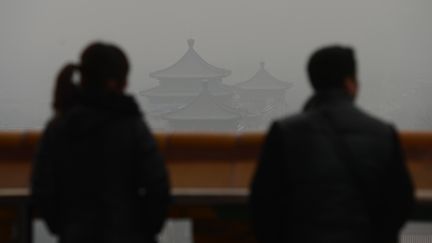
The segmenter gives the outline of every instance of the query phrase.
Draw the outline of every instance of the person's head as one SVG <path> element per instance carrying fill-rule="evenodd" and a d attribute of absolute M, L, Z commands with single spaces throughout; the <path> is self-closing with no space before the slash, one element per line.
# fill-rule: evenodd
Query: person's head
<path fill-rule="evenodd" d="M 319 49 L 312 54 L 307 65 L 307 71 L 310 82 L 315 92 L 329 90 L 339 89 L 344 90 L 354 97 L 356 95 L 358 87 L 356 76 L 356 65 L 355 54 L 353 48 L 344 46 L 334 45 L 333 46 L 329 46 Z"/>
<path fill-rule="evenodd" d="M 129 69 L 129 64 L 125 53 L 119 48 L 111 44 L 96 42 L 86 47 L 81 55 L 81 64 L 76 64 L 70 63 L 64 66 L 60 71 L 57 77 L 54 90 L 53 108 L 57 114 L 61 114 L 71 109 L 77 102 L 80 90 L 94 92 L 123 93 L 127 83 L 127 76 Z M 81 80 L 78 85 L 72 81 L 74 72 L 79 72 L 81 76 Z"/>
<path fill-rule="evenodd" d="M 80 72 L 81 70 L 81 85 L 83 89 L 88 90 L 123 92 L 127 82 L 127 76 L 129 69 L 129 63 L 126 54 L 118 47 L 111 44 L 101 42 L 97 42 L 91 44 L 85 48 L 81 55 Z"/>

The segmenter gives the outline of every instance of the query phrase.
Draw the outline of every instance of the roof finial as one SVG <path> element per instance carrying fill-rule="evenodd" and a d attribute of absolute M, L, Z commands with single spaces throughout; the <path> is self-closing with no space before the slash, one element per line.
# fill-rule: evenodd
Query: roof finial
<path fill-rule="evenodd" d="M 265 61 L 260 61 L 260 66 L 263 70 L 265 67 Z"/>
<path fill-rule="evenodd" d="M 191 38 L 192 39 L 188 39 L 187 42 L 189 46 L 189 48 L 193 48 L 195 41 L 195 40 Z"/>

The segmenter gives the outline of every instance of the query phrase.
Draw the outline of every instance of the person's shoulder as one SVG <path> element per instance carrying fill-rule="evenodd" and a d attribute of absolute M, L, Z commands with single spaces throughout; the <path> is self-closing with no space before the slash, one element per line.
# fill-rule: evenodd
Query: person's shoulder
<path fill-rule="evenodd" d="M 64 125 L 65 120 L 63 115 L 54 115 L 53 117 L 49 119 L 44 128 L 43 131 L 44 134 L 49 134 L 58 133 L 60 129 L 61 130 Z"/>
<path fill-rule="evenodd" d="M 357 114 L 355 118 L 358 125 L 363 127 L 365 129 L 375 132 L 379 133 L 386 132 L 392 132 L 396 129 L 394 124 L 390 122 L 378 117 L 373 114 L 362 109 L 362 108 L 357 107 L 356 106 L 355 111 Z"/>
<path fill-rule="evenodd" d="M 313 119 L 311 115 L 308 113 L 302 112 L 300 113 L 295 113 L 278 119 L 273 122 L 272 126 L 273 126 L 285 131 L 302 131 L 311 127 L 311 119 Z"/>
<path fill-rule="evenodd" d="M 41 137 L 39 141 L 38 140 L 39 147 L 44 146 L 48 144 L 54 144 L 57 142 L 58 138 L 62 136 L 63 117 L 61 116 L 53 116 L 46 124 L 44 128 L 41 133 Z"/>
<path fill-rule="evenodd" d="M 140 116 L 131 117 L 127 120 L 130 122 L 130 126 L 135 130 L 136 135 L 141 138 L 146 137 L 154 137 L 153 132 L 148 123 L 146 120 L 144 115 Z"/>

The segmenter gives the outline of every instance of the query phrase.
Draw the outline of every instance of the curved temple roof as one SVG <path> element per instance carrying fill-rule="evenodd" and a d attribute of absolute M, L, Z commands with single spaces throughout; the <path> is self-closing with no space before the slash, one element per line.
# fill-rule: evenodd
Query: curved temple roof
<path fill-rule="evenodd" d="M 244 89 L 261 90 L 275 90 L 286 89 L 290 88 L 292 84 L 287 82 L 282 81 L 276 78 L 265 69 L 265 64 L 264 62 L 260 62 L 260 67 L 253 77 L 248 80 L 242 82 L 234 85 L 236 86 Z"/>
<path fill-rule="evenodd" d="M 160 85 L 140 92 L 140 94 L 150 97 L 155 97 L 159 96 L 160 97 L 165 96 L 163 97 L 178 96 L 195 96 L 199 95 L 202 90 L 202 86 L 198 85 L 185 84 L 181 86 L 174 86 L 166 85 L 162 86 Z M 209 82 L 208 86 L 209 90 L 213 95 L 218 96 L 229 95 L 233 93 L 231 89 L 232 86 L 229 86 L 225 84 L 216 82 Z M 203 82 L 202 80 L 197 82 Z"/>
<path fill-rule="evenodd" d="M 225 69 L 216 67 L 208 63 L 195 51 L 194 46 L 194 40 L 189 38 L 188 43 L 189 47 L 187 51 L 176 63 L 169 67 L 162 70 L 157 71 L 150 73 L 150 77 L 158 79 L 205 79 L 222 78 L 230 75 L 232 71 Z"/>
<path fill-rule="evenodd" d="M 227 120 L 240 119 L 241 116 L 238 111 L 237 111 L 232 108 L 226 107 L 220 104 L 216 98 L 209 91 L 207 82 L 203 82 L 203 88 L 200 94 L 189 104 L 181 108 L 166 115 L 165 118 L 173 120 Z"/>

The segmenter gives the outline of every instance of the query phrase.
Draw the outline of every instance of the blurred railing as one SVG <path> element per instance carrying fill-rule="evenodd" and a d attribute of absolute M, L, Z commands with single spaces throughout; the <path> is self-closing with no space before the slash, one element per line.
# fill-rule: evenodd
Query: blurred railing
<path fill-rule="evenodd" d="M 220 241 L 229 242 L 230 235 L 240 233 L 244 235 L 243 242 L 252 241 L 249 230 L 245 224 L 235 223 L 235 219 L 240 218 L 244 223 L 247 219 L 243 212 L 239 217 L 238 209 L 244 207 L 247 200 L 248 188 L 256 163 L 264 137 L 262 133 L 229 134 L 167 133 L 155 135 L 161 152 L 165 159 L 170 174 L 175 200 L 170 213 L 171 217 L 185 217 L 192 218 L 196 223 L 197 228 L 195 236 L 195 242 L 216 242 Z M 36 149 L 40 136 L 40 132 L 0 132 L 0 242 L 11 242 L 11 238 L 18 242 L 26 242 L 30 237 L 26 232 L 26 228 L 30 222 L 23 222 L 28 215 L 25 203 L 29 194 L 29 180 L 32 157 Z M 417 191 L 417 198 L 423 204 L 431 204 L 432 200 L 432 132 L 402 132 L 400 136 L 407 160 Z M 204 232 L 210 228 L 220 227 L 210 222 L 220 221 L 221 217 L 229 220 L 225 222 L 226 230 L 235 232 L 226 232 L 218 237 L 199 232 L 200 228 Z M 203 223 L 199 227 L 198 222 Z"/>

